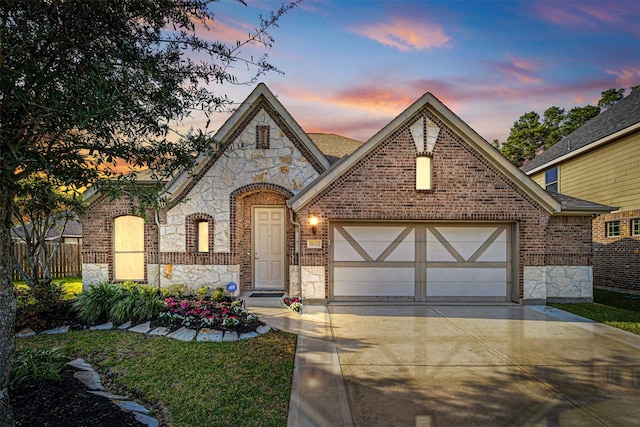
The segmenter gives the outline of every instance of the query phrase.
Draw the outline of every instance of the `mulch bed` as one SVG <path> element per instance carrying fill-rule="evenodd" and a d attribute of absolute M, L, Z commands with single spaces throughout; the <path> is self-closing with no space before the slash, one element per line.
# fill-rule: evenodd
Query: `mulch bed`
<path fill-rule="evenodd" d="M 26 381 L 18 385 L 12 385 L 9 390 L 11 403 L 16 421 L 17 426 L 70 427 L 113 427 L 144 426 L 137 421 L 133 414 L 124 412 L 107 398 L 90 394 L 85 386 L 73 377 L 73 371 L 66 371 L 61 383 L 51 380 L 35 379 Z"/>

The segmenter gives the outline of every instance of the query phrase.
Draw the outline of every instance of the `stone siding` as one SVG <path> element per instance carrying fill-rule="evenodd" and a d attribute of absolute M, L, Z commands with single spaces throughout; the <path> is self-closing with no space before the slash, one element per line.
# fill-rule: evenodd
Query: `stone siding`
<path fill-rule="evenodd" d="M 167 287 L 174 284 L 185 284 L 189 290 L 195 290 L 203 286 L 207 286 L 211 288 L 223 287 L 230 282 L 238 282 L 239 265 L 172 265 L 171 274 L 166 274 L 166 266 L 163 264 L 160 279 L 160 283 L 162 287 Z M 158 286 L 158 264 L 153 264 L 148 266 L 149 275 L 148 282 L 154 286 Z"/>
<path fill-rule="evenodd" d="M 179 252 L 187 250 L 185 218 L 193 214 L 206 214 L 213 218 L 214 225 L 213 236 L 213 251 L 218 252 L 227 252 L 231 251 L 230 234 L 231 209 L 230 202 L 230 194 L 237 189 L 256 183 L 269 183 L 289 190 L 294 194 L 312 182 L 319 175 L 314 168 L 289 139 L 267 112 L 263 108 L 254 119 L 238 136 L 236 140 L 231 142 L 231 146 L 210 168 L 199 180 L 183 200 L 168 211 L 166 217 L 166 224 L 161 225 L 161 246 L 163 251 L 174 251 Z M 256 126 L 270 126 L 270 149 L 256 149 Z"/>
<path fill-rule="evenodd" d="M 109 264 L 96 264 L 82 263 L 82 289 L 84 290 L 88 289 L 92 285 L 107 282 L 109 281 Z"/>

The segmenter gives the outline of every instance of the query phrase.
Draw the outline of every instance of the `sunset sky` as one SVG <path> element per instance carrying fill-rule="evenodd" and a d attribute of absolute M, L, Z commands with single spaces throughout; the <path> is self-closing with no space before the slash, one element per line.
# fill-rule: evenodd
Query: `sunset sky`
<path fill-rule="evenodd" d="M 640 1 L 410 1 L 402 0 L 362 1 L 306 0 L 279 21 L 279 26 L 271 31 L 275 43 L 268 57 L 285 75 L 271 73 L 261 78 L 306 132 L 334 133 L 365 141 L 426 92 L 431 92 L 488 141 L 505 140 L 514 121 L 529 110 L 542 114 L 547 107 L 554 105 L 565 108 L 597 103 L 601 92 L 609 88 L 626 88 L 640 84 Z M 267 15 L 282 3 L 268 0 L 248 0 L 248 7 L 224 0 L 212 6 L 217 19 L 208 37 L 234 42 L 258 24 L 257 14 Z M 255 86 L 224 85 L 216 89 L 241 102 Z M 219 112 L 214 118 L 214 129 L 221 125 L 228 116 Z M 246 55 L 259 55 L 259 51 L 245 49 Z M 242 75 L 243 67 L 238 65 L 238 74 Z"/>

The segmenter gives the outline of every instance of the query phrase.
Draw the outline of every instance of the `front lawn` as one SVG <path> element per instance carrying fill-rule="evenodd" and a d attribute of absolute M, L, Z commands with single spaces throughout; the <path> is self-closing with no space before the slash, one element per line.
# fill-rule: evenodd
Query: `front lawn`
<path fill-rule="evenodd" d="M 640 295 L 627 294 L 604 290 L 594 289 L 594 303 L 572 304 L 567 304 L 549 303 L 550 306 L 611 326 L 640 335 Z"/>
<path fill-rule="evenodd" d="M 256 338 L 234 342 L 183 342 L 161 337 L 152 337 L 120 331 L 92 331 L 82 330 L 54 336 L 41 336 L 17 340 L 18 349 L 62 347 L 71 358 L 81 357 L 94 366 L 103 376 L 103 382 L 147 402 L 149 408 L 165 408 L 157 416 L 168 412 L 171 426 L 244 425 L 286 426 L 295 352 L 296 336 L 282 332 L 271 332 Z"/>

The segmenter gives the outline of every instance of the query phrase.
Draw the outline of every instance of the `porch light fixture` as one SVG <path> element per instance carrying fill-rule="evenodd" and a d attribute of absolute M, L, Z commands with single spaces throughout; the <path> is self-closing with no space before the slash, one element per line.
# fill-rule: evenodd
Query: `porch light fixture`
<path fill-rule="evenodd" d="M 318 217 L 314 215 L 311 215 L 309 218 L 309 224 L 311 227 L 311 231 L 314 236 L 317 232 L 317 228 L 319 221 Z"/>

